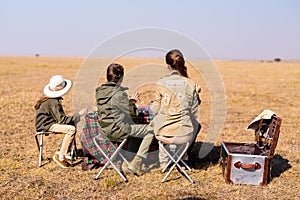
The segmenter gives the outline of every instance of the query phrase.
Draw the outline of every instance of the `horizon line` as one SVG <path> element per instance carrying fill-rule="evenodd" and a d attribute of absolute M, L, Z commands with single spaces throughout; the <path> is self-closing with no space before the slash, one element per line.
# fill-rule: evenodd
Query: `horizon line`
<path fill-rule="evenodd" d="M 224 61 L 251 61 L 270 62 L 275 61 L 276 63 L 276 59 L 280 59 L 280 61 L 300 61 L 300 58 L 292 58 L 284 59 L 286 58 L 275 57 L 272 59 L 253 58 L 226 58 L 217 57 L 213 58 L 209 58 L 212 60 L 217 61 L 215 60 Z M 86 58 L 91 56 L 73 55 L 43 55 L 39 54 L 29 55 L 12 55 L 6 54 L 8 55 L 0 54 L 0 57 L 34 57 L 38 59 L 38 58 L 43 57 L 56 57 L 75 58 Z M 136 57 L 128 56 L 122 56 L 122 58 L 136 59 L 140 58 L 139 59 L 143 58 L 146 59 L 162 59 L 162 57 L 148 56 L 134 56 Z M 191 58 L 186 58 L 186 60 L 194 60 Z M 105 58 L 111 58 L 109 57 L 102 57 Z"/>

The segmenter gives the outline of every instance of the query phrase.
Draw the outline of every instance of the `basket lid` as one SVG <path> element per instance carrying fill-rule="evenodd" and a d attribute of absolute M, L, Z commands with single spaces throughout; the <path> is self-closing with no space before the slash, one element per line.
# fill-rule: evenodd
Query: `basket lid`
<path fill-rule="evenodd" d="M 251 129 L 256 130 L 258 127 L 261 120 L 262 119 L 267 119 L 265 120 L 269 119 L 269 121 L 272 117 L 272 116 L 276 115 L 273 111 L 269 110 L 265 110 L 256 117 L 255 118 L 255 119 L 251 121 L 249 125 L 248 125 L 246 129 Z"/>
<path fill-rule="evenodd" d="M 248 125 L 247 129 L 253 129 L 255 132 L 255 138 L 257 142 L 258 147 L 264 151 L 266 155 L 270 156 L 268 157 L 273 157 L 275 152 L 275 148 L 276 148 L 280 131 L 281 122 L 281 118 L 276 115 L 273 111 L 267 110 L 265 110 L 260 114 Z"/>

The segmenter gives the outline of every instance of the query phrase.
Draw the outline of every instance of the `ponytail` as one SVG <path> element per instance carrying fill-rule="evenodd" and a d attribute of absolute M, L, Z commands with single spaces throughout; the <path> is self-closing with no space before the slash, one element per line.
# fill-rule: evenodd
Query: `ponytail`
<path fill-rule="evenodd" d="M 188 78 L 187 69 L 187 67 L 185 65 L 185 61 L 182 54 L 179 50 L 175 49 L 170 51 L 166 54 L 166 63 L 170 65 L 172 69 L 179 71 L 179 73 L 183 76 Z"/>

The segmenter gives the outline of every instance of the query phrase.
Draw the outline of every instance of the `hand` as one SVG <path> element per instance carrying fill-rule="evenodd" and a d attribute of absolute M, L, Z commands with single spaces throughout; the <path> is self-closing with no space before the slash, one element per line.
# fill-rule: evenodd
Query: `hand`
<path fill-rule="evenodd" d="M 135 92 L 130 98 L 130 100 L 134 100 L 136 103 L 139 99 L 139 95 L 138 92 Z"/>
<path fill-rule="evenodd" d="M 201 91 L 201 86 L 196 83 L 196 90 L 199 94 Z"/>
<path fill-rule="evenodd" d="M 78 112 L 78 113 L 81 117 L 82 116 L 88 113 L 88 109 L 86 108 L 83 109 Z"/>

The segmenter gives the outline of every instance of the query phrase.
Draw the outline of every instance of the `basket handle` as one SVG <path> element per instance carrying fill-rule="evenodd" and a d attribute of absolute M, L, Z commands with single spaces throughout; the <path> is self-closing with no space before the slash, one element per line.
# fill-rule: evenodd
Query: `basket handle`
<path fill-rule="evenodd" d="M 241 163 L 240 161 L 238 162 L 237 162 L 233 165 L 237 168 L 248 169 L 258 170 L 256 169 L 261 169 L 261 165 L 258 163 L 253 164 L 249 164 Z"/>

